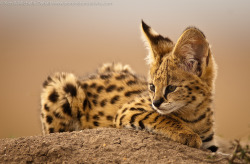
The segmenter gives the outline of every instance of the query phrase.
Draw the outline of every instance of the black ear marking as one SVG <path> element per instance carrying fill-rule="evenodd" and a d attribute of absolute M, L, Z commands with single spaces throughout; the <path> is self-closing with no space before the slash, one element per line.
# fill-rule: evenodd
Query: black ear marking
<path fill-rule="evenodd" d="M 145 33 L 149 33 L 149 31 L 150 27 L 142 20 L 141 19 L 142 23 L 142 27 Z"/>
<path fill-rule="evenodd" d="M 142 28 L 146 35 L 149 39 L 152 44 L 158 45 L 159 43 L 159 42 L 163 41 L 172 43 L 172 42 L 169 38 L 165 37 L 162 37 L 164 36 L 158 34 L 155 32 L 153 32 L 152 28 L 149 26 L 142 20 Z"/>
<path fill-rule="evenodd" d="M 146 59 L 148 64 L 152 64 L 156 62 L 160 63 L 163 56 L 168 55 L 169 55 L 169 52 L 171 52 L 174 46 L 173 42 L 168 38 L 166 37 L 164 37 L 156 32 L 142 20 L 141 27 L 142 35 L 146 44 L 146 46 L 149 50 L 150 53 L 149 54 Z"/>

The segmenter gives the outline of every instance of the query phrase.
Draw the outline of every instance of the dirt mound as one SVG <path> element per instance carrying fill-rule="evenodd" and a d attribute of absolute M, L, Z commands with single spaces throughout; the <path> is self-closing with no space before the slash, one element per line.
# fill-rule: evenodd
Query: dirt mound
<path fill-rule="evenodd" d="M 99 129 L 87 129 L 82 131 L 76 132 L 57 133 L 44 136 L 36 136 L 24 137 L 13 139 L 0 139 L 0 163 L 36 163 L 47 162 L 60 163 L 64 162 L 69 163 L 146 163 L 204 163 L 208 163 L 216 161 L 224 157 L 220 155 L 214 155 L 208 151 L 191 148 L 174 142 L 167 139 L 162 136 L 154 134 L 150 134 L 147 132 L 122 129 L 103 128 Z M 227 160 L 220 160 L 219 163 L 228 163 Z"/>

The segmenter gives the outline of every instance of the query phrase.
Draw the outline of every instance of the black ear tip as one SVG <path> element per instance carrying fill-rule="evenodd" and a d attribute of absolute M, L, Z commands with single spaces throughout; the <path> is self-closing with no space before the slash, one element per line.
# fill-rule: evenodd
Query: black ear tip
<path fill-rule="evenodd" d="M 150 27 L 142 20 L 141 21 L 143 30 L 146 31 L 148 31 Z"/>
<path fill-rule="evenodd" d="M 145 24 L 143 20 L 144 19 L 141 19 L 141 23 L 144 24 Z"/>

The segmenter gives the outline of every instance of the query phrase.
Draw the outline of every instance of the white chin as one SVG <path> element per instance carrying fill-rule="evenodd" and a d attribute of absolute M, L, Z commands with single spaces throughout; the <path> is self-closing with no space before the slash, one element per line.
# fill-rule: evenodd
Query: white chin
<path fill-rule="evenodd" d="M 160 109 L 156 107 L 152 104 L 153 107 L 158 113 L 163 115 L 168 114 L 174 111 L 175 109 L 176 108 L 172 108 L 168 110 L 169 109 Z"/>
<path fill-rule="evenodd" d="M 157 109 L 157 111 L 158 113 L 163 115 L 168 114 L 174 111 L 175 110 L 163 110 Z"/>

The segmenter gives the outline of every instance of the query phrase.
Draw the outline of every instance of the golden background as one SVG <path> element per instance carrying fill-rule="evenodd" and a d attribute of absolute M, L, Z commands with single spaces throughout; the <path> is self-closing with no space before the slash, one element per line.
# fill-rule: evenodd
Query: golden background
<path fill-rule="evenodd" d="M 218 77 L 216 83 L 215 108 L 216 128 L 217 134 L 227 139 L 240 138 L 250 140 L 250 72 L 250 1 L 215 0 L 211 1 L 190 0 L 168 1 L 128 1 L 110 0 L 108 5 L 101 5 L 99 1 L 81 1 L 85 2 L 99 2 L 99 4 L 85 5 L 55 5 L 51 6 L 27 5 L 0 5 L 0 138 L 25 136 L 42 134 L 39 116 L 40 104 L 40 94 L 43 82 L 48 75 L 58 71 L 72 72 L 79 76 L 84 76 L 93 71 L 104 62 L 120 62 L 130 65 L 138 74 L 147 75 L 148 68 L 144 60 L 147 54 L 140 36 L 140 23 L 142 19 L 155 30 L 159 33 L 176 41 L 184 29 L 190 25 L 198 27 L 204 32 L 212 46 L 212 51 L 218 65 Z"/>

